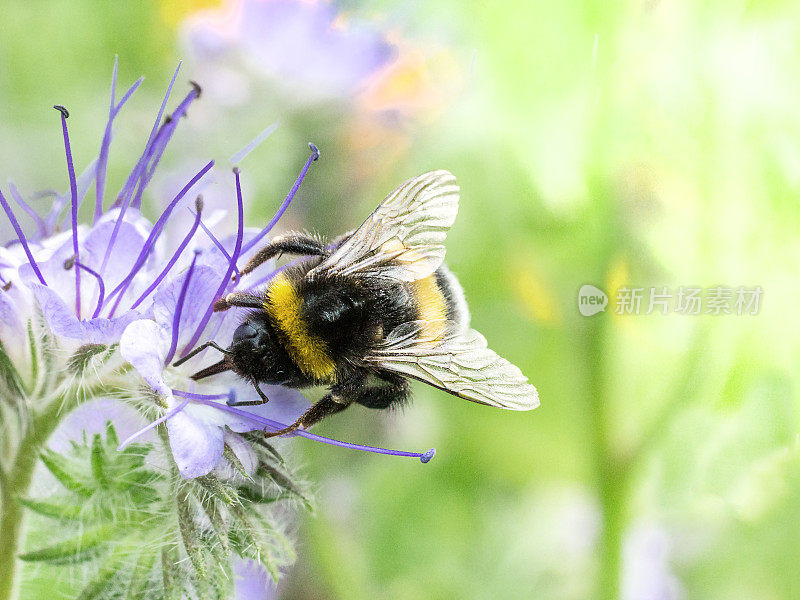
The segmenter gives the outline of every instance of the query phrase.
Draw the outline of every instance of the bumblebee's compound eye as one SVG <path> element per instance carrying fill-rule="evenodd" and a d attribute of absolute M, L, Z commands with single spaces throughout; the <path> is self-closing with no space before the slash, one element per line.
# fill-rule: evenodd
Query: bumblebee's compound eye
<path fill-rule="evenodd" d="M 258 336 L 258 330 L 254 326 L 247 322 L 240 325 L 234 332 L 232 342 L 235 344 L 242 341 L 247 340 L 252 340 Z"/>

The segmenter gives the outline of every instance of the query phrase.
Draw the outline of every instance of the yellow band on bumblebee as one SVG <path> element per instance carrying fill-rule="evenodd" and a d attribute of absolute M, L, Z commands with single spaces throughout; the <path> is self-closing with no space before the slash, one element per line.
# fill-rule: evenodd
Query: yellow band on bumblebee
<path fill-rule="evenodd" d="M 265 310 L 271 315 L 284 338 L 284 345 L 291 358 L 306 375 L 321 381 L 333 382 L 336 374 L 336 366 L 329 354 L 326 342 L 310 332 L 302 314 L 303 301 L 291 281 L 282 273 L 274 278 L 268 289 Z"/>

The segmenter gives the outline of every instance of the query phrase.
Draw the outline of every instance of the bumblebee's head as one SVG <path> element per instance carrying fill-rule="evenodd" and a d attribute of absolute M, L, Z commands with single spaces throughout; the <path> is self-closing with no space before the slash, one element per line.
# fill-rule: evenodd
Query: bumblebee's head
<path fill-rule="evenodd" d="M 266 332 L 266 328 L 261 327 L 256 326 L 258 325 L 247 320 L 240 325 L 234 332 L 232 340 L 232 345 L 249 345 L 256 346 L 263 345 L 263 338 Z"/>
<path fill-rule="evenodd" d="M 267 383 L 282 383 L 290 379 L 292 374 L 287 370 L 285 352 L 271 324 L 264 314 L 254 313 L 242 322 L 234 332 L 227 359 L 233 370 L 246 378 Z"/>

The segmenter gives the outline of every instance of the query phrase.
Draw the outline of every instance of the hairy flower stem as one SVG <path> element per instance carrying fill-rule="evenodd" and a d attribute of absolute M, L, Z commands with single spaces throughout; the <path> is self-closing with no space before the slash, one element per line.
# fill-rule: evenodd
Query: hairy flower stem
<path fill-rule="evenodd" d="M 74 389 L 70 399 L 70 394 L 58 397 L 49 404 L 45 410 L 33 416 L 21 441 L 13 461 L 0 479 L 0 499 L 2 503 L 0 517 L 0 538 L 3 544 L 3 550 L 0 554 L 0 600 L 12 600 L 18 598 L 19 588 L 17 581 L 18 569 L 18 557 L 24 541 L 24 508 L 19 502 L 19 497 L 28 491 L 40 452 L 59 423 L 59 415 L 67 413 L 76 400 L 77 394 Z"/>

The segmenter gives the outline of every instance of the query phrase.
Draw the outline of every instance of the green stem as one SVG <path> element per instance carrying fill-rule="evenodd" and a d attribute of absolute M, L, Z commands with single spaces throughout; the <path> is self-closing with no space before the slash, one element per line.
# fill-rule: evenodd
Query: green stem
<path fill-rule="evenodd" d="M 60 397 L 50 403 L 44 411 L 34 416 L 19 446 L 14 460 L 5 474 L 0 491 L 0 499 L 2 503 L 2 514 L 0 514 L 0 539 L 3 543 L 3 549 L 0 553 L 0 600 L 11 600 L 16 599 L 19 591 L 17 582 L 18 566 L 17 557 L 24 541 L 24 509 L 17 499 L 26 494 L 30 486 L 34 470 L 41 450 L 59 422 L 59 413 L 65 414 L 73 403 L 67 397 Z"/>
<path fill-rule="evenodd" d="M 598 559 L 597 597 L 601 600 L 617 600 L 620 596 L 623 540 L 628 518 L 627 509 L 631 461 L 618 444 L 614 433 L 609 375 L 612 371 L 609 364 L 610 330 L 613 325 L 613 315 L 607 314 L 582 320 L 583 346 L 587 351 L 587 396 L 590 412 L 590 430 L 592 454 L 594 462 L 596 482 L 602 518 L 597 547 Z M 597 252 L 599 281 L 606 276 L 613 258 L 621 253 L 622 245 L 618 239 L 613 237 L 600 244 Z M 609 206 L 605 215 L 606 222 L 603 231 L 622 231 L 613 211 Z"/>
<path fill-rule="evenodd" d="M 593 450 L 602 520 L 598 543 L 598 599 L 603 600 L 617 600 L 620 596 L 620 579 L 622 563 L 622 545 L 626 519 L 625 510 L 627 487 L 627 463 L 616 448 L 610 428 L 608 411 L 609 403 L 606 379 L 606 354 L 607 320 L 596 319 L 587 325 L 588 375 Z"/>

